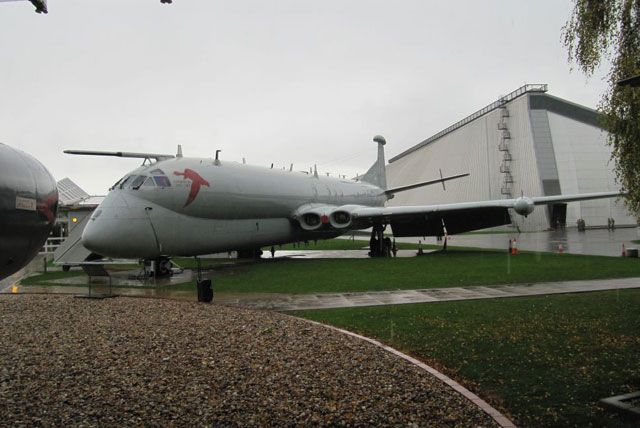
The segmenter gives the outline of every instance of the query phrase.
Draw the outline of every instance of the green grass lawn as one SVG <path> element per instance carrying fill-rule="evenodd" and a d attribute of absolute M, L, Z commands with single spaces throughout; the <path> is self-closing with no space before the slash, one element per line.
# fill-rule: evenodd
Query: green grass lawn
<path fill-rule="evenodd" d="M 65 285 L 63 284 L 56 284 L 50 283 L 50 281 L 59 280 L 57 279 L 76 277 L 85 275 L 83 271 L 72 271 L 68 272 L 49 272 L 44 274 L 40 274 L 28 277 L 21 280 L 20 283 L 22 285 Z"/>
<path fill-rule="evenodd" d="M 546 253 L 522 253 L 513 257 L 505 252 L 478 250 L 453 250 L 445 253 L 433 253 L 422 257 L 385 259 L 315 259 L 267 260 L 248 266 L 223 270 L 214 280 L 215 289 L 221 291 L 287 293 L 354 292 L 496 284 L 558 281 L 580 279 L 590 279 L 640 276 L 640 260 L 609 257 Z"/>
<path fill-rule="evenodd" d="M 432 253 L 421 257 L 381 259 L 265 259 L 255 262 L 231 264 L 228 259 L 203 259 L 203 265 L 208 265 L 214 269 L 214 287 L 217 291 L 276 293 L 313 293 L 356 292 L 497 284 L 539 282 L 640 276 L 640 261 L 636 259 L 549 253 L 523 253 L 513 256 L 503 251 L 470 249 L 453 249 L 443 253 Z M 22 284 L 45 283 L 49 280 L 64 276 L 61 272 L 25 279 Z M 178 263 L 186 267 L 192 267 L 193 259 L 181 259 Z M 179 287 L 195 286 L 194 282 Z"/>
<path fill-rule="evenodd" d="M 299 312 L 295 315 L 334 325 L 378 339 L 433 364 L 459 380 L 492 404 L 507 411 L 519 427 L 628 427 L 635 426 L 600 408 L 597 403 L 601 398 L 640 390 L 640 290 L 623 290 L 598 293 L 442 303 L 422 305 L 406 305 Z"/>

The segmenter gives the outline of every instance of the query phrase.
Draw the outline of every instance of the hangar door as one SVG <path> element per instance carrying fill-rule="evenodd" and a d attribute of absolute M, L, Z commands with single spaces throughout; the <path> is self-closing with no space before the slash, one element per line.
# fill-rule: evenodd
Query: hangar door
<path fill-rule="evenodd" d="M 560 203 L 558 204 L 552 204 L 548 206 L 549 211 L 550 225 L 551 229 L 564 229 L 566 226 L 566 221 L 567 203 Z"/>

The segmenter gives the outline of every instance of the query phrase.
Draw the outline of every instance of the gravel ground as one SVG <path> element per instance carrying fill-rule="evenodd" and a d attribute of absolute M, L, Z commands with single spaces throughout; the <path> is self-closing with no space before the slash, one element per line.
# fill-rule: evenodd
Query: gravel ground
<path fill-rule="evenodd" d="M 372 345 L 334 331 L 280 314 L 203 304 L 162 300 L 123 298 L 99 300 L 77 299 L 67 296 L 6 295 L 0 297 L 0 426 L 22 427 L 163 426 L 378 426 L 495 427 L 495 422 L 473 404 L 424 371 Z"/>

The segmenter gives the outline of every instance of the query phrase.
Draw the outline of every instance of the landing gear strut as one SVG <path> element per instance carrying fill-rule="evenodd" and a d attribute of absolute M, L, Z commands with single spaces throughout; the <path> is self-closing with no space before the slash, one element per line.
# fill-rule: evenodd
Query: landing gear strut
<path fill-rule="evenodd" d="M 213 296 L 212 283 L 210 279 L 203 279 L 201 270 L 200 259 L 195 256 L 197 268 L 197 282 L 196 280 L 197 287 L 197 291 L 198 301 L 201 302 L 209 303 L 213 300 Z"/>
<path fill-rule="evenodd" d="M 151 261 L 152 265 L 153 275 L 155 277 L 166 277 L 171 276 L 173 272 L 172 269 L 172 263 L 170 257 L 160 257 Z"/>
<path fill-rule="evenodd" d="M 237 251 L 238 257 L 240 259 L 259 259 L 263 253 L 263 251 L 259 248 L 255 248 L 257 249 L 251 249 L 247 250 L 247 249 Z"/>
<path fill-rule="evenodd" d="M 370 241 L 370 246 L 369 257 L 390 257 L 391 255 L 392 243 L 390 238 L 384 238 L 384 230 L 387 225 L 377 224 L 373 226 Z"/>

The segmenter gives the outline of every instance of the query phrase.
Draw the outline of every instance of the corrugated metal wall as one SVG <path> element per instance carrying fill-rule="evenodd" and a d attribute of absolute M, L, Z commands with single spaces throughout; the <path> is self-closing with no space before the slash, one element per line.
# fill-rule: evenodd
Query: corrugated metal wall
<path fill-rule="evenodd" d="M 614 163 L 610 161 L 611 149 L 606 143 L 606 133 L 597 127 L 576 121 L 552 112 L 548 112 L 549 123 L 552 131 L 562 194 L 585 193 L 603 191 L 615 191 L 619 188 L 615 183 Z M 606 225 L 609 217 L 614 218 L 618 225 L 635 224 L 635 218 L 628 214 L 622 201 L 618 202 L 614 199 L 605 199 L 568 204 L 567 210 L 567 225 L 575 225 L 577 220 L 581 218 L 585 220 L 587 226 Z"/>
<path fill-rule="evenodd" d="M 522 196 L 541 196 L 545 194 L 565 194 L 617 190 L 611 166 L 607 166 L 611 151 L 605 144 L 605 136 L 599 128 L 546 110 L 530 108 L 530 94 L 526 93 L 505 104 L 508 118 L 499 107 L 424 146 L 394 161 L 387 166 L 387 179 L 390 188 L 438 178 L 440 168 L 445 175 L 469 172 L 471 176 L 448 182 L 444 191 L 441 185 L 434 185 L 396 194 L 388 205 L 417 205 L 498 199 Z M 567 226 L 575 226 L 577 218 L 583 217 L 588 226 L 606 225 L 608 216 L 616 218 L 617 224 L 633 224 L 636 220 L 627 214 L 621 203 L 616 204 L 614 199 L 567 204 Z M 512 213 L 512 220 L 522 231 L 546 230 L 550 225 L 549 210 L 545 207 L 538 207 L 527 219 Z M 511 196 L 502 193 L 506 174 L 500 169 L 505 153 L 499 149 L 500 141 L 506 141 L 511 160 L 507 162 L 513 182 L 508 184 Z M 510 138 L 502 140 L 503 129 L 499 129 L 499 122 L 509 133 Z"/>

